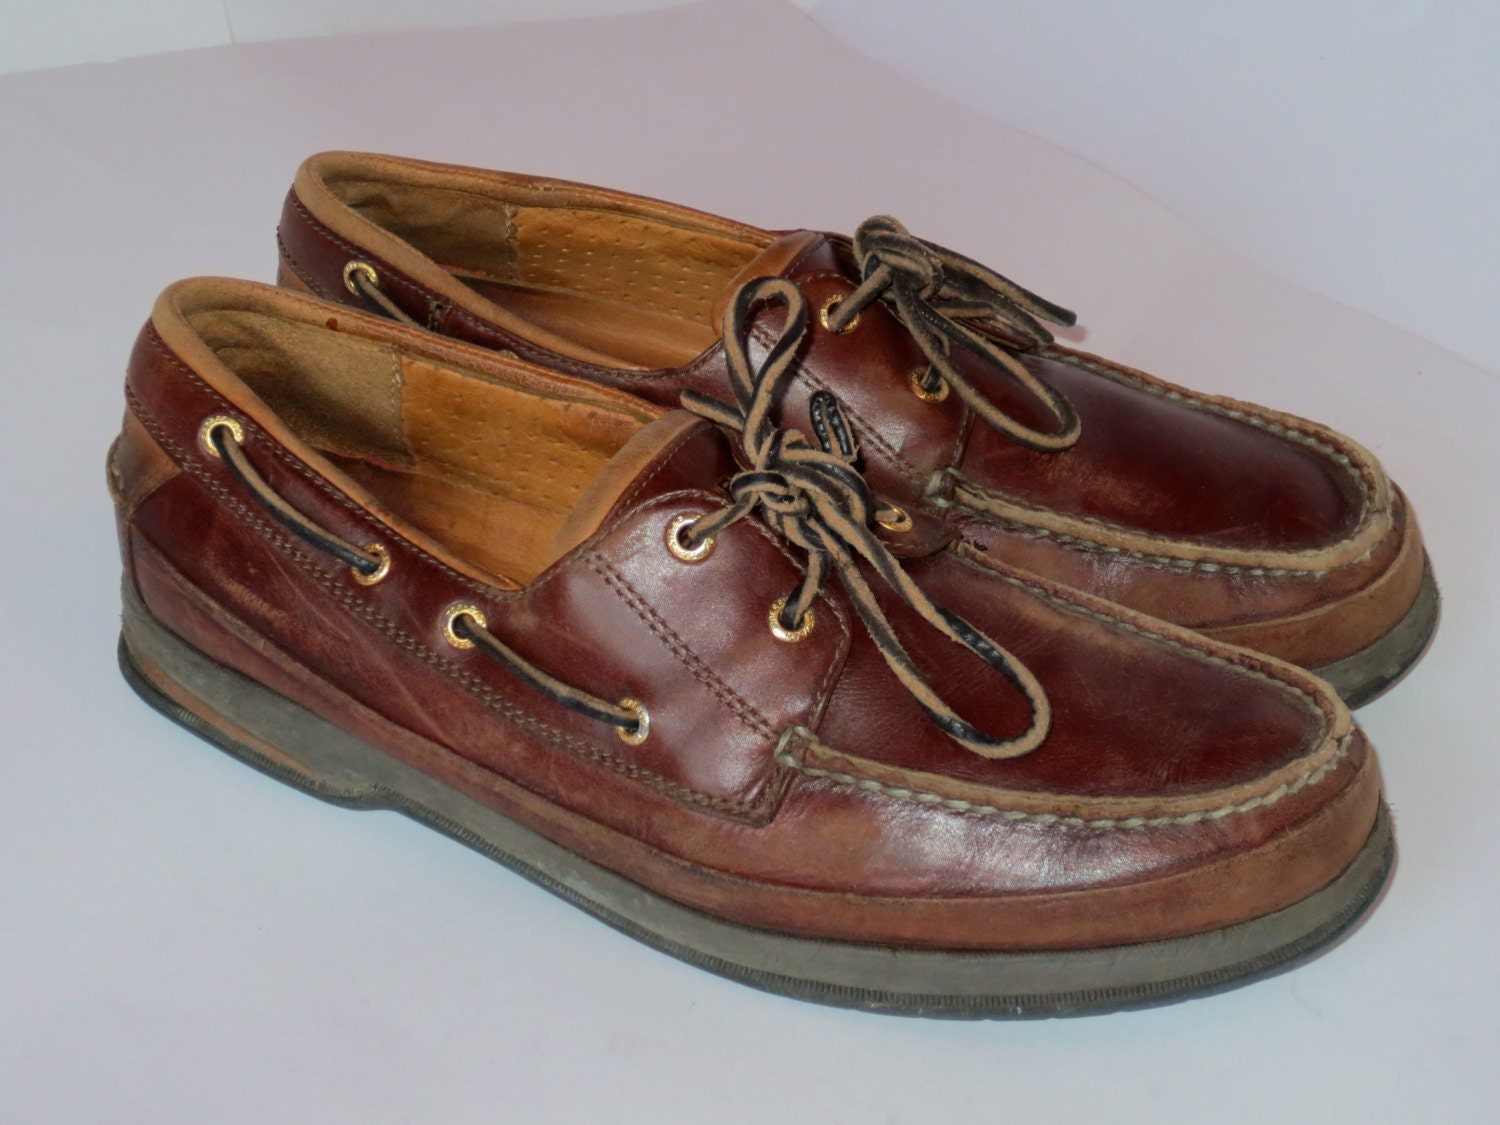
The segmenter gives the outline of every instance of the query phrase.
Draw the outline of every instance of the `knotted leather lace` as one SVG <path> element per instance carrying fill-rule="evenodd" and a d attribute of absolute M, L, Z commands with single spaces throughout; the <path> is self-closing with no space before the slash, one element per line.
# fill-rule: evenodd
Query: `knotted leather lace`
<path fill-rule="evenodd" d="M 726 404 L 690 390 L 682 394 L 683 407 L 737 434 L 749 466 L 728 484 L 734 502 L 720 511 L 700 517 L 680 534 L 685 546 L 693 548 L 757 510 L 772 529 L 807 552 L 807 570 L 797 590 L 782 605 L 780 626 L 791 632 L 801 623 L 830 572 L 837 573 L 860 619 L 891 670 L 943 731 L 968 749 L 987 758 L 1010 758 L 1029 752 L 1043 741 L 1050 726 L 1050 706 L 1043 688 L 1020 661 L 961 618 L 930 601 L 868 527 L 879 506 L 862 477 L 853 468 L 855 450 L 834 396 L 823 390 L 814 395 L 809 407 L 821 448 L 813 448 L 801 432 L 776 428 L 769 419 L 780 386 L 791 368 L 808 323 L 807 301 L 797 286 L 782 278 L 764 278 L 741 287 L 725 315 L 724 344 L 736 404 Z M 857 563 L 860 558 L 928 624 L 976 656 L 1022 692 L 1032 708 L 1032 721 L 1024 734 L 1008 739 L 991 737 L 957 715 L 930 686 L 900 642 Z M 748 319 L 755 305 L 774 300 L 786 306 L 786 320 L 777 340 L 759 369 L 753 371 L 745 342 Z"/>
<path fill-rule="evenodd" d="M 1042 298 L 975 261 L 943 247 L 912 236 L 901 223 L 889 216 L 874 216 L 861 224 L 853 237 L 854 255 L 863 279 L 855 290 L 827 312 L 827 324 L 831 330 L 844 331 L 874 300 L 884 301 L 905 325 L 931 366 L 923 377 L 925 390 L 936 391 L 941 379 L 985 422 L 1029 448 L 1053 452 L 1073 446 L 1080 434 L 1080 421 L 1068 398 L 1039 379 L 996 339 L 967 322 L 988 319 L 999 322 L 1022 337 L 1026 351 L 1052 343 L 1054 337 L 1040 322 L 1072 325 L 1075 314 Z M 1052 414 L 1057 428 L 1049 433 L 1026 426 L 1007 415 L 966 379 L 951 358 L 955 344 L 1003 368 Z"/>
<path fill-rule="evenodd" d="M 727 316 L 730 362 L 739 410 L 686 391 L 684 406 L 739 433 L 753 467 L 734 476 L 729 486 L 734 502 L 716 513 L 700 516 L 684 534 L 685 546 L 698 544 L 760 508 L 768 525 L 808 552 L 808 568 L 795 596 L 785 600 L 781 625 L 791 633 L 810 610 L 830 567 L 838 573 L 863 623 L 894 673 L 946 733 L 974 752 L 996 759 L 1026 754 L 1045 738 L 1051 719 L 1045 692 L 1021 663 L 959 617 L 930 602 L 866 526 L 877 507 L 865 482 L 851 467 L 855 453 L 833 395 L 820 391 L 812 409 L 823 450 L 812 449 L 800 432 L 775 429 L 767 420 L 773 399 L 807 325 L 807 304 L 796 286 L 781 279 L 765 279 L 742 290 Z M 854 560 L 857 553 L 931 625 L 984 660 L 1025 694 L 1034 710 L 1030 729 L 1016 739 L 991 739 L 958 716 L 931 689 L 904 650 Z M 228 419 L 214 418 L 205 425 L 205 438 L 241 486 L 275 519 L 309 545 L 334 556 L 367 578 L 384 574 L 385 549 L 358 546 L 325 529 L 285 501 L 256 470 L 240 446 L 237 430 Z M 450 623 L 454 633 L 509 669 L 518 678 L 562 705 L 636 739 L 646 737 L 645 708 L 633 701 L 610 702 L 570 685 L 529 662 L 489 632 L 475 607 L 460 607 Z M 753 374 L 742 342 L 744 324 L 754 303 L 767 298 L 781 299 L 788 308 L 787 325 L 764 365 Z"/>

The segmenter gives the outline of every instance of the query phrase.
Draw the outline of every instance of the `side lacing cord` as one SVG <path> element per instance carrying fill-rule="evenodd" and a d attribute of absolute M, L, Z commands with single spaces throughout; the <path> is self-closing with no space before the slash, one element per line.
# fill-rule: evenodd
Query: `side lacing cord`
<path fill-rule="evenodd" d="M 255 470 L 226 422 L 213 426 L 206 436 L 236 479 L 271 516 L 306 543 L 333 556 L 366 576 L 374 574 L 386 562 L 371 551 L 363 550 L 324 529 L 283 500 Z M 453 632 L 508 668 L 515 675 L 567 708 L 630 733 L 641 732 L 645 721 L 640 712 L 596 697 L 561 681 L 530 663 L 499 640 L 471 613 L 457 613 L 451 623 Z"/>
<path fill-rule="evenodd" d="M 383 560 L 372 552 L 360 548 L 327 531 L 294 508 L 273 491 L 252 466 L 238 441 L 231 440 L 233 432 L 227 423 L 221 423 L 208 430 L 208 439 L 234 477 L 280 524 L 311 546 L 332 555 L 362 574 L 370 577 L 382 567 Z"/>
<path fill-rule="evenodd" d="M 888 666 L 940 729 L 969 750 L 990 759 L 1017 757 L 1038 747 L 1050 731 L 1051 712 L 1047 694 L 1026 666 L 959 616 L 930 601 L 868 527 L 879 505 L 853 464 L 855 452 L 835 397 L 824 390 L 814 395 L 809 407 L 822 449 L 812 448 L 801 431 L 774 428 L 769 419 L 779 388 L 793 365 L 808 324 L 807 300 L 797 286 L 783 278 L 763 278 L 743 285 L 725 314 L 723 337 L 736 404 L 731 406 L 690 390 L 682 393 L 683 407 L 739 435 L 749 466 L 729 481 L 733 503 L 716 513 L 701 516 L 678 534 L 690 551 L 758 508 L 766 524 L 807 553 L 807 568 L 799 587 L 782 605 L 779 626 L 792 632 L 800 625 L 831 570 L 837 573 L 860 619 Z M 957 715 L 926 682 L 881 609 L 856 560 L 856 555 L 932 627 L 976 656 L 1026 696 L 1033 713 L 1028 731 L 1010 740 L 991 737 Z M 752 370 L 746 342 L 751 310 L 766 300 L 781 303 L 787 311 L 781 333 L 758 370 Z"/>
<path fill-rule="evenodd" d="M 828 328 L 845 332 L 862 310 L 878 299 L 886 302 L 909 331 L 931 366 L 921 379 L 924 390 L 935 393 L 945 381 L 975 413 L 989 425 L 1029 448 L 1052 453 L 1068 448 L 1077 442 L 1082 427 L 1073 406 L 1063 394 L 1040 379 L 993 337 L 970 326 L 966 321 L 996 320 L 1022 335 L 1032 350 L 1051 344 L 1054 338 L 1040 321 L 1072 326 L 1075 314 L 1042 298 L 968 257 L 912 236 L 898 220 L 882 214 L 863 221 L 853 237 L 854 255 L 863 279 L 855 290 L 827 312 Z M 1047 409 L 1056 422 L 1056 431 L 1048 433 L 1026 426 L 1004 413 L 961 374 L 950 355 L 954 343 L 1004 369 Z"/>
<path fill-rule="evenodd" d="M 399 307 L 381 288 L 372 270 L 369 274 L 357 269 L 348 271 L 347 277 L 349 286 L 361 297 L 391 318 L 409 327 L 422 329 L 426 327 Z"/>

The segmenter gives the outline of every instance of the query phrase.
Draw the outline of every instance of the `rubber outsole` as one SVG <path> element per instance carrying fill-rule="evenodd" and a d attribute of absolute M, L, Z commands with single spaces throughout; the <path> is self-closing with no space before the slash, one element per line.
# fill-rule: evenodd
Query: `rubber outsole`
<path fill-rule="evenodd" d="M 772 993 L 829 1005 L 883 1013 L 950 1018 L 1035 1018 L 1094 1014 L 1148 1007 L 1223 991 L 1288 969 L 1330 946 L 1351 930 L 1378 898 L 1394 864 L 1394 839 L 1383 803 L 1370 837 L 1353 862 L 1334 881 L 1299 903 L 1266 917 L 1207 933 L 1132 946 L 1050 952 L 948 952 L 818 940 L 746 927 L 685 907 L 566 850 L 555 843 L 361 740 L 257 682 L 215 662 L 165 629 L 127 589 L 119 658 L 124 678 L 147 703 L 174 721 L 263 773 L 342 807 L 399 811 L 479 851 L 637 940 L 703 969 Z"/>
<path fill-rule="evenodd" d="M 1360 707 L 1383 695 L 1410 671 L 1426 652 L 1436 632 L 1440 616 L 1440 594 L 1429 560 L 1424 563 L 1422 584 L 1412 606 L 1392 630 L 1372 644 L 1348 657 L 1309 670 L 1330 684 L 1351 709 Z"/>

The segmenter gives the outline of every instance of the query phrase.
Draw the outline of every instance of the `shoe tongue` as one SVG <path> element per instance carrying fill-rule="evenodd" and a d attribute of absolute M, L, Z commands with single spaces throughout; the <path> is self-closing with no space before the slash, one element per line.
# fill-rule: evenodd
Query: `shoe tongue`
<path fill-rule="evenodd" d="M 716 329 L 722 324 L 724 314 L 739 289 L 747 282 L 761 277 L 776 276 L 796 277 L 813 269 L 836 268 L 833 250 L 826 236 L 818 232 L 802 230 L 784 233 L 742 268 L 731 280 L 718 297 L 711 311 L 712 323 Z"/>
<path fill-rule="evenodd" d="M 633 507 L 656 496 L 684 489 L 713 489 L 733 471 L 734 463 L 726 442 L 707 421 L 685 411 L 675 409 L 643 427 L 617 451 L 582 492 L 548 548 L 550 560 L 555 562 L 589 538 L 627 504 Z"/>

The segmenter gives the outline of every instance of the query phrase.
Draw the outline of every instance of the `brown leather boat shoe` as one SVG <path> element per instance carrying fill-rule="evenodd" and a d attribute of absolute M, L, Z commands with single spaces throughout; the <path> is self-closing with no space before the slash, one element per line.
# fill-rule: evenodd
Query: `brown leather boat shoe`
<path fill-rule="evenodd" d="M 871 1010 L 962 1017 L 1062 1015 L 1142 1006 L 1214 991 L 1282 969 L 1334 941 L 1372 905 L 1391 867 L 1393 843 L 1374 754 L 1332 690 L 1304 670 L 1177 628 L 1004 565 L 920 509 L 899 514 L 854 472 L 843 406 L 830 394 L 813 398 L 817 444 L 771 420 L 809 310 L 797 287 L 775 279 L 742 289 L 729 316 L 740 324 L 777 305 L 786 323 L 761 360 L 730 346 L 731 391 L 669 412 L 630 395 L 278 289 L 199 279 L 162 295 L 129 360 L 124 427 L 107 460 L 124 557 L 122 669 L 150 704 L 249 764 L 337 804 L 401 810 L 481 850 L 631 935 L 708 970 L 786 995 Z"/>
<path fill-rule="evenodd" d="M 672 407 L 684 390 L 729 394 L 720 315 L 740 283 L 767 274 L 798 283 L 817 312 L 783 403 L 785 425 L 808 428 L 807 404 L 820 388 L 836 393 L 859 447 L 861 470 L 881 496 L 906 509 L 939 514 L 986 559 L 1021 567 L 1124 605 L 1313 669 L 1355 706 L 1378 695 L 1418 659 L 1437 625 L 1438 596 L 1411 508 L 1368 450 L 1327 427 L 1255 405 L 1198 393 L 1054 342 L 1041 321 L 1072 323 L 1071 315 L 963 256 L 915 238 L 889 217 L 869 219 L 850 240 L 808 231 L 766 231 L 662 202 L 583 185 L 371 155 L 328 153 L 309 159 L 299 172 L 280 226 L 281 283 L 487 346 Z M 770 309 L 751 329 L 762 353 L 781 316 Z"/>

